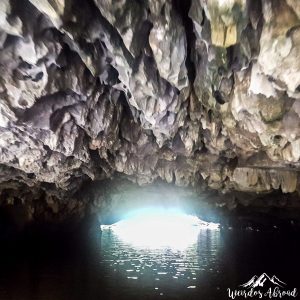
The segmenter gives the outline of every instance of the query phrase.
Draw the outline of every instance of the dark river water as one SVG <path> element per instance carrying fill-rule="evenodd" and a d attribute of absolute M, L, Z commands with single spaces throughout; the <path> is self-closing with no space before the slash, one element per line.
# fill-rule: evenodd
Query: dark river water
<path fill-rule="evenodd" d="M 233 230 L 229 231 L 204 229 L 199 231 L 198 236 L 195 241 L 183 249 L 162 248 L 158 249 L 153 249 L 138 247 L 121 239 L 111 230 L 104 230 L 102 235 L 95 230 L 70 240 L 63 237 L 45 237 L 26 239 L 10 247 L 3 245 L 0 250 L 0 300 L 33 300 L 124 299 L 228 299 L 228 289 L 236 289 L 255 275 L 259 276 L 264 273 L 270 276 L 274 275 L 282 281 L 286 283 L 288 288 L 300 288 L 300 238 L 298 233 L 266 232 L 260 232 Z M 240 296 L 235 299 L 245 299 Z M 283 299 L 292 299 L 290 296 Z"/>

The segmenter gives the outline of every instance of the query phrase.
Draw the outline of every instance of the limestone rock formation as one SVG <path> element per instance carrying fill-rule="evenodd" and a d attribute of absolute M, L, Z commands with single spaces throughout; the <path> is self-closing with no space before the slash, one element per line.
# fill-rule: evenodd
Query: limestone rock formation
<path fill-rule="evenodd" d="M 86 204 L 83 199 L 73 199 L 73 195 L 88 182 L 123 176 L 139 184 L 148 184 L 160 180 L 182 186 L 207 187 L 228 194 L 236 192 L 263 193 L 278 191 L 297 194 L 300 190 L 299 170 L 300 149 L 300 6 L 296 0 L 268 0 L 262 1 L 232 0 L 228 1 L 130 0 L 2 0 L 0 5 L 0 132 L 1 204 L 15 203 L 16 197 L 27 203 L 30 217 L 47 207 L 51 213 L 65 215 L 84 210 Z"/>

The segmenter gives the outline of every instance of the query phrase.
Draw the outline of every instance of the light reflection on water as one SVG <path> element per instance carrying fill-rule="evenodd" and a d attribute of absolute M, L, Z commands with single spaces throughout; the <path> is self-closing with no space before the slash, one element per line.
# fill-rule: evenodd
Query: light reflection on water
<path fill-rule="evenodd" d="M 153 248 L 137 246 L 123 240 L 112 229 L 104 229 L 102 235 L 102 264 L 109 265 L 110 273 L 114 273 L 116 276 L 110 275 L 111 278 L 118 278 L 125 284 L 143 287 L 144 290 L 153 291 L 149 295 L 156 293 L 159 295 L 175 296 L 177 290 L 185 289 L 188 291 L 194 291 L 201 288 L 201 281 L 210 274 L 217 274 L 220 272 L 219 267 L 219 253 L 221 246 L 220 231 L 211 229 L 202 229 L 197 227 L 197 235 L 193 235 L 194 241 L 188 245 L 185 249 L 181 249 L 168 247 Z M 178 239 L 183 238 L 179 234 Z"/>

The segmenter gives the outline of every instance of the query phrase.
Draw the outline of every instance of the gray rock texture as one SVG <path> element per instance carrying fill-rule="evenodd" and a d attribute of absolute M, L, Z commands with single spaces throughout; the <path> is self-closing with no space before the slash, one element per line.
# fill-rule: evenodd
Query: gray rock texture
<path fill-rule="evenodd" d="M 267 0 L 261 1 L 233 0 L 227 1 L 177 0 L 2 0 L 0 4 L 0 180 L 1 204 L 13 204 L 17 197 L 28 203 L 28 213 L 32 218 L 41 209 L 64 216 L 75 212 L 83 213 L 86 204 L 85 200 L 72 198 L 87 182 L 123 176 L 140 185 L 148 184 L 160 180 L 180 186 L 206 187 L 226 194 L 242 192 L 263 194 L 278 191 L 284 193 L 300 193 L 300 145 L 300 7 L 297 0 Z"/>

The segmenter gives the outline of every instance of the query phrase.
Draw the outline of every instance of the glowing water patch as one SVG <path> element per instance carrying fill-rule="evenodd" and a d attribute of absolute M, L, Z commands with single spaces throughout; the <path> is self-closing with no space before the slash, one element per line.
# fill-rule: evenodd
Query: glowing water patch
<path fill-rule="evenodd" d="M 219 224 L 205 222 L 200 220 L 196 216 L 187 215 L 177 210 L 169 210 L 147 209 L 145 210 L 135 212 L 128 216 L 128 218 L 116 223 L 110 227 L 119 239 L 136 247 L 154 249 L 169 248 L 183 250 L 196 243 L 199 232 L 203 228 L 215 230 L 219 228 Z"/>

